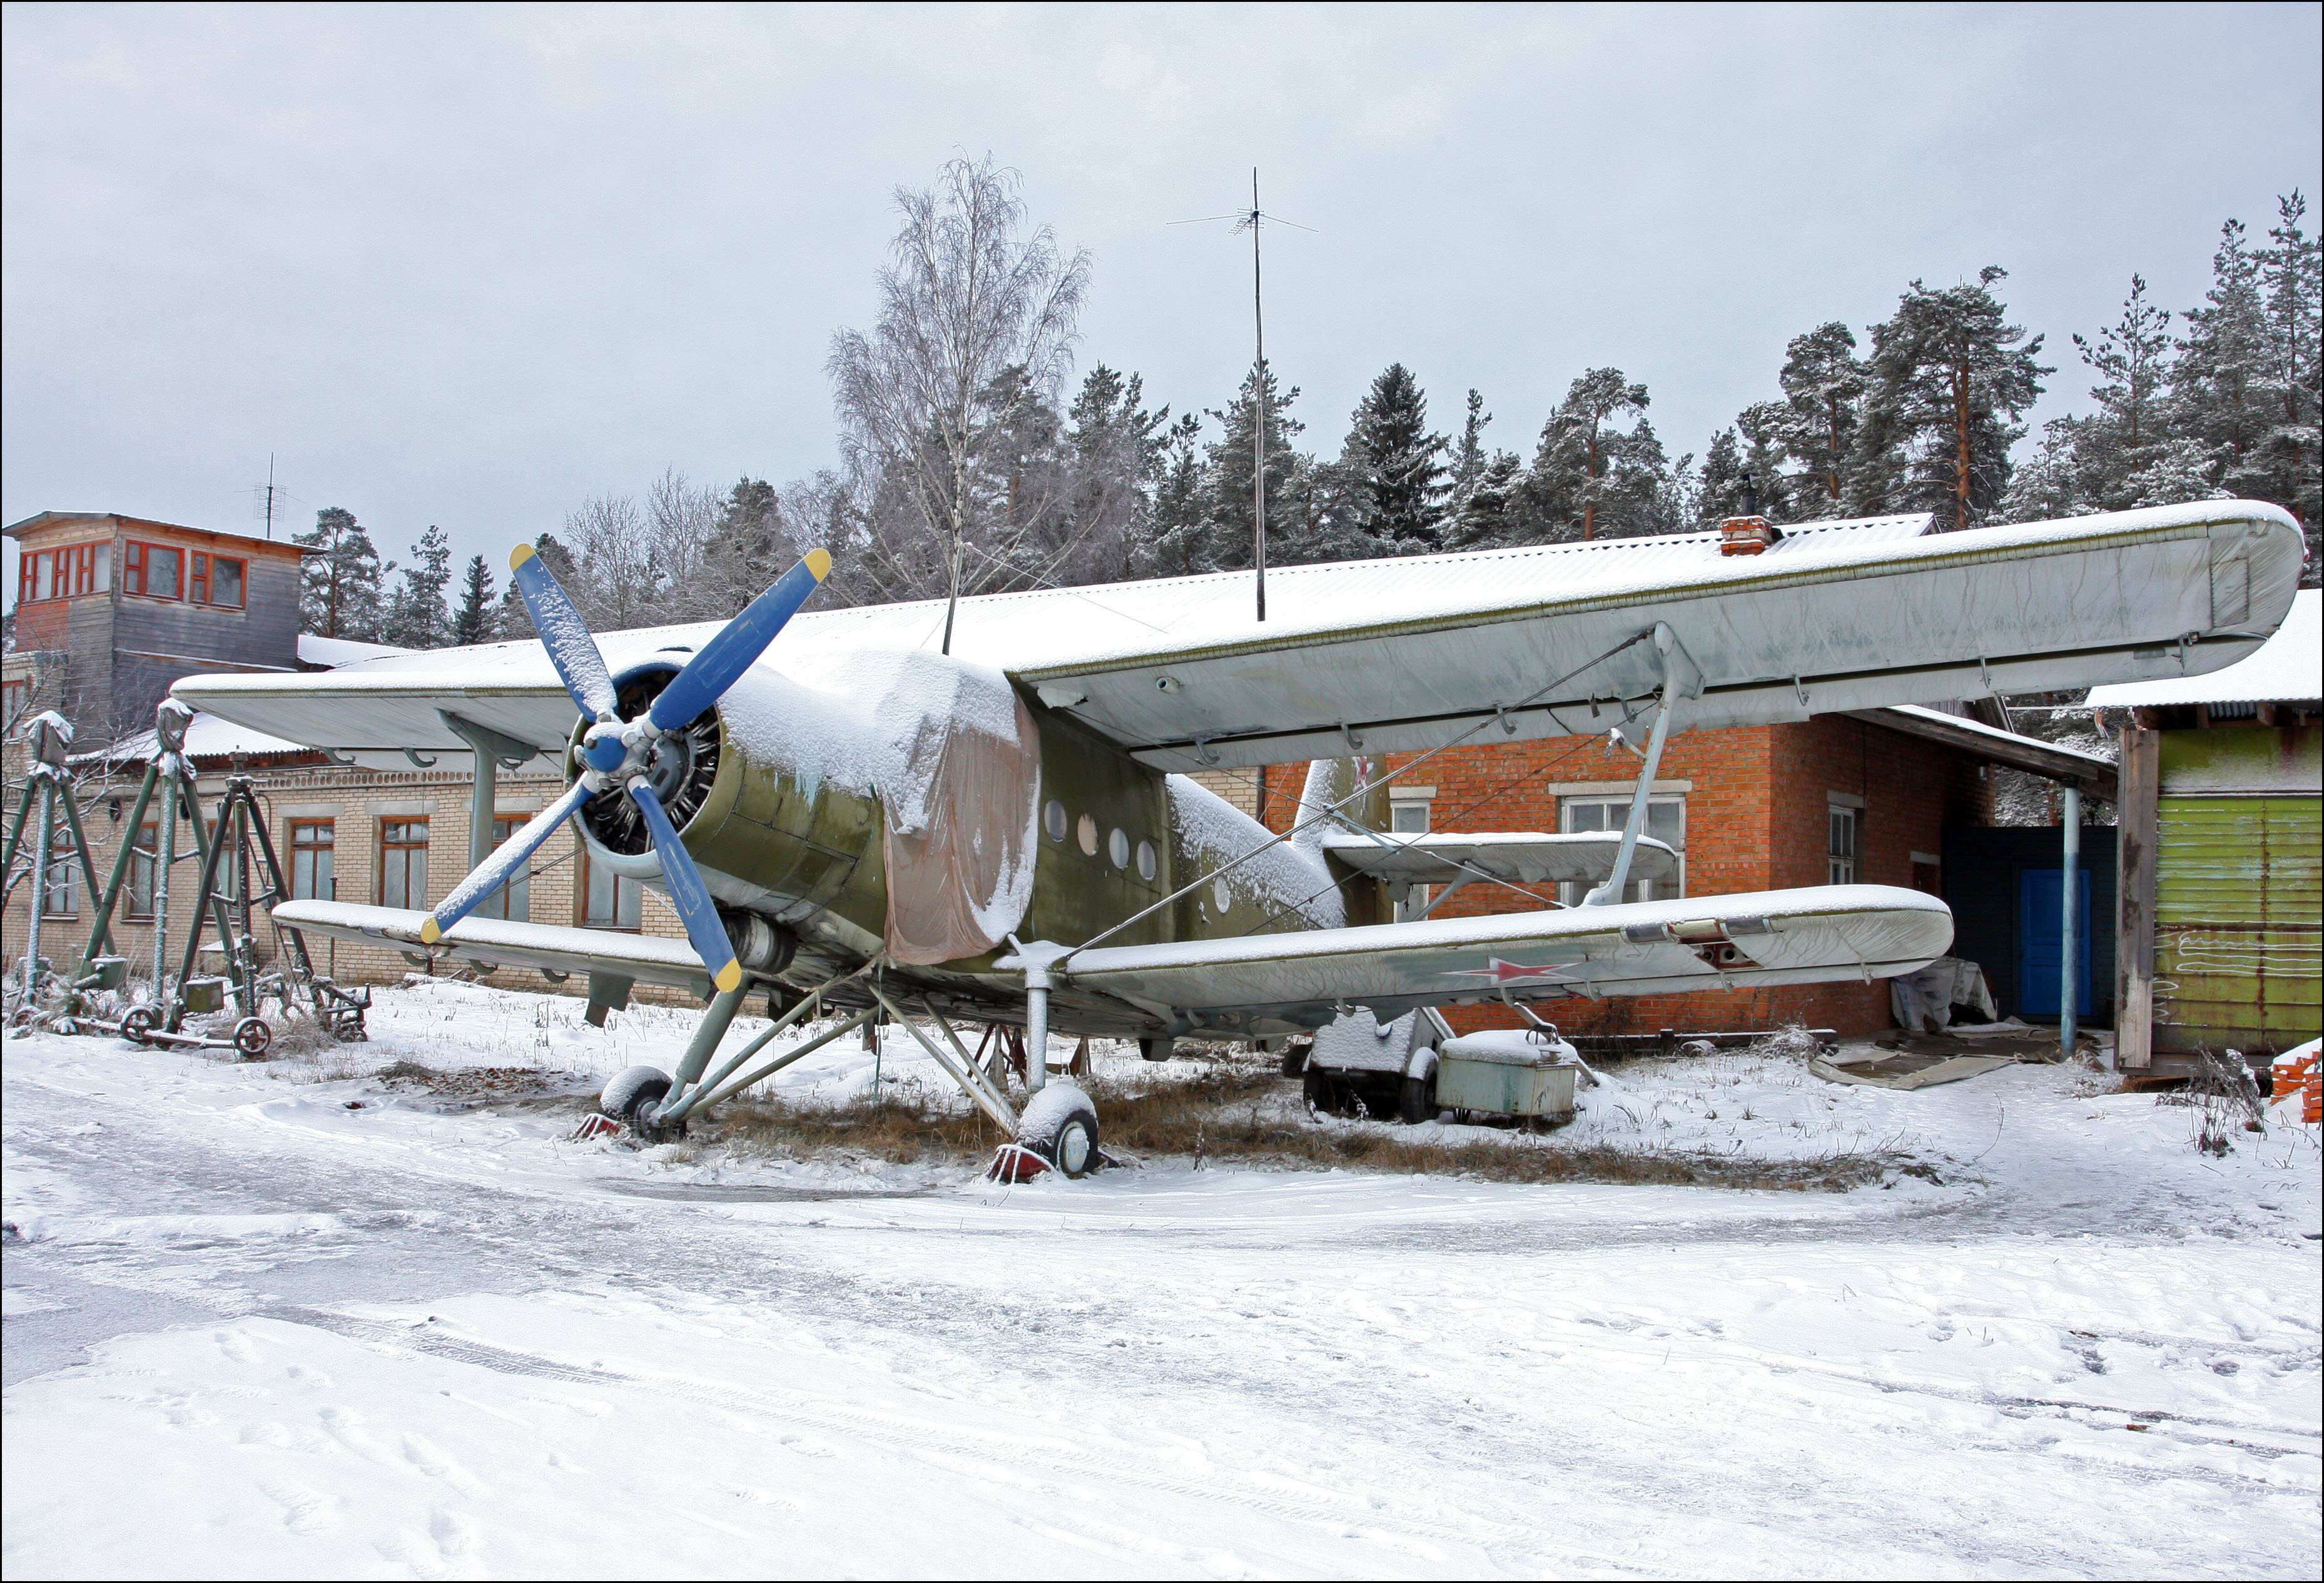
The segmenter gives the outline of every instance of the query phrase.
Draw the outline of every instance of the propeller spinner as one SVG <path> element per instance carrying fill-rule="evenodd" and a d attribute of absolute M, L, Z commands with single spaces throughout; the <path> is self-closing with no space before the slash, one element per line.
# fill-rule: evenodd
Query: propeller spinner
<path fill-rule="evenodd" d="M 664 734 L 680 731 L 715 704 L 761 655 L 831 570 L 828 552 L 816 548 L 710 639 L 633 719 L 622 720 L 612 676 L 584 619 L 532 546 L 520 544 L 511 555 L 512 575 L 552 662 L 588 724 L 579 749 L 583 771 L 570 789 L 467 875 L 420 926 L 421 939 L 430 944 L 518 872 L 561 824 L 601 793 L 619 786 L 642 819 L 689 940 L 720 991 L 733 991 L 742 973 L 706 884 L 680 840 L 651 779 L 655 744 Z"/>

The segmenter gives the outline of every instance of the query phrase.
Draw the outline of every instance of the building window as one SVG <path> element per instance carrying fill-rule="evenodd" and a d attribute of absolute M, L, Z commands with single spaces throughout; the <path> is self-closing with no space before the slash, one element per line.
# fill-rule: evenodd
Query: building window
<path fill-rule="evenodd" d="M 1829 860 L 1828 883 L 1833 884 L 1851 884 L 1857 883 L 1860 810 L 1832 804 L 1828 807 L 1829 832 Z"/>
<path fill-rule="evenodd" d="M 124 895 L 127 919 L 134 921 L 150 921 L 154 915 L 155 873 L 158 847 L 158 825 L 146 823 L 139 829 L 133 840 Z"/>
<path fill-rule="evenodd" d="M 13 736 L 19 723 L 29 711 L 31 687 L 29 680 L 17 679 L 0 683 L 0 734 Z"/>
<path fill-rule="evenodd" d="M 525 921 L 530 919 L 529 887 L 530 871 L 529 864 L 505 885 L 496 889 L 474 910 L 475 916 Z M 529 822 L 529 816 L 496 817 L 494 820 L 494 850 L 504 845 Z"/>
<path fill-rule="evenodd" d="M 1392 802 L 1390 812 L 1390 829 L 1397 833 L 1425 833 L 1429 831 L 1432 803 L 1426 801 L 1415 800 Z"/>
<path fill-rule="evenodd" d="M 641 928 L 641 882 L 617 874 L 608 865 L 585 855 L 585 927 L 636 931 Z"/>
<path fill-rule="evenodd" d="M 27 551 L 20 558 L 19 602 L 37 602 L 106 590 L 111 545 L 100 542 L 69 546 L 52 551 Z"/>
<path fill-rule="evenodd" d="M 131 541 L 127 545 L 124 557 L 124 591 L 151 597 L 175 600 L 182 597 L 183 552 L 177 548 Z"/>
<path fill-rule="evenodd" d="M 1678 855 L 1677 873 L 1663 880 L 1635 880 L 1629 886 L 1628 901 L 1675 898 L 1686 894 L 1686 807 L 1684 795 L 1650 795 L 1642 836 L 1665 843 Z M 1564 832 L 1620 831 L 1625 828 L 1632 799 L 1628 796 L 1564 798 L 1561 803 L 1561 824 Z M 1578 905 L 1591 887 L 1577 881 L 1561 884 L 1561 898 L 1567 906 Z"/>
<path fill-rule="evenodd" d="M 42 908 L 43 916 L 63 918 L 77 917 L 78 862 L 69 830 L 59 829 L 53 834 Z"/>
<path fill-rule="evenodd" d="M 383 820 L 380 827 L 382 849 L 380 891 L 381 905 L 420 911 L 426 909 L 428 890 L 428 819 L 421 818 Z"/>
<path fill-rule="evenodd" d="M 290 824 L 291 897 L 298 900 L 335 900 L 335 820 L 296 820 Z M 421 826 L 420 868 L 420 893 L 425 895 L 425 829 Z"/>
<path fill-rule="evenodd" d="M 237 559 L 216 557 L 212 559 L 208 603 L 224 607 L 241 608 L 244 601 L 244 563 Z"/>

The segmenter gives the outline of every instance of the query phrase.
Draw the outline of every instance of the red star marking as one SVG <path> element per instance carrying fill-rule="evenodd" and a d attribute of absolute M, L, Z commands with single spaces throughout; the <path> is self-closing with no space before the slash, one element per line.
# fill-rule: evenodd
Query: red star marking
<path fill-rule="evenodd" d="M 1487 968 L 1475 970 L 1450 970 L 1447 976 L 1481 977 L 1490 978 L 1497 986 L 1533 978 L 1554 978 L 1562 977 L 1562 965 L 1530 966 L 1505 961 L 1495 957 L 1490 958 Z"/>

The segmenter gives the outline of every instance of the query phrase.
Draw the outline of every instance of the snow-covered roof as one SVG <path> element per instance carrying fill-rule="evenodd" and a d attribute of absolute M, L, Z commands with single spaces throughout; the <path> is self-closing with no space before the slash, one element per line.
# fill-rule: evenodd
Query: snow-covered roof
<path fill-rule="evenodd" d="M 409 654 L 417 651 L 396 646 L 300 634 L 298 639 L 298 658 L 302 664 L 328 668 L 333 668 L 350 663 Z"/>
<path fill-rule="evenodd" d="M 2092 689 L 2087 701 L 2093 707 L 2131 708 L 2308 699 L 2324 696 L 2324 590 L 2304 589 L 2295 594 L 2291 610 L 2277 631 L 2255 653 L 2210 674 L 2102 686 Z"/>
<path fill-rule="evenodd" d="M 266 734 L 208 713 L 197 711 L 186 726 L 185 753 L 196 761 L 229 759 L 237 753 L 254 756 L 311 754 L 312 748 Z M 124 739 L 106 752 L 79 755 L 75 763 L 143 764 L 152 758 L 157 747 L 157 734 L 151 729 Z"/>

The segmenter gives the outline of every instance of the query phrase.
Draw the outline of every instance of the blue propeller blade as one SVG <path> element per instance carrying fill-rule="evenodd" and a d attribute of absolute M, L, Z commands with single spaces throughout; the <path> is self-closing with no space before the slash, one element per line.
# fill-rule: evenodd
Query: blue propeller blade
<path fill-rule="evenodd" d="M 607 667 L 583 617 L 532 546 L 520 542 L 511 555 L 512 575 L 539 635 L 558 673 L 583 715 L 593 721 L 612 716 L 616 708 L 616 696 Z"/>
<path fill-rule="evenodd" d="M 758 658 L 830 571 L 831 559 L 825 550 L 815 549 L 709 640 L 655 699 L 648 717 L 658 729 L 671 730 L 685 726 L 712 706 Z"/>
<path fill-rule="evenodd" d="M 646 820 L 654 848 L 661 859 L 663 879 L 693 945 L 720 991 L 730 992 L 739 986 L 742 976 L 730 940 L 705 881 L 679 839 L 659 800 L 642 776 L 632 781 L 627 791 Z"/>
<path fill-rule="evenodd" d="M 434 944 L 449 929 L 516 874 L 558 828 L 594 795 L 586 784 L 577 780 L 559 799 L 534 817 L 476 867 L 431 912 L 420 927 L 423 943 Z"/>

